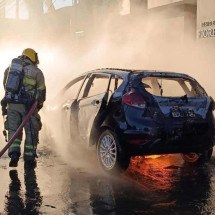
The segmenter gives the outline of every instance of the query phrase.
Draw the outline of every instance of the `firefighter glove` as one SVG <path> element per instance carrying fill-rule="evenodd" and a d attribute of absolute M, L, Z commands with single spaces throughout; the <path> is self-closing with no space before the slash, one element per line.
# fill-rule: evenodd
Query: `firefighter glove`
<path fill-rule="evenodd" d="M 3 116 L 7 115 L 7 103 L 5 98 L 4 97 L 1 101 L 2 110 L 2 114 Z"/>

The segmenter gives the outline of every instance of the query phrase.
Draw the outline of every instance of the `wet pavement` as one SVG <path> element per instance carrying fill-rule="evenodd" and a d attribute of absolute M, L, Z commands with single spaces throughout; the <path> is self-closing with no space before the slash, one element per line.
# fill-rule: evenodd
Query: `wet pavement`
<path fill-rule="evenodd" d="M 176 215 L 191 214 L 215 214 L 215 160 L 214 156 L 209 163 L 201 166 L 190 165 L 186 165 L 179 155 L 169 155 L 157 157 L 135 157 L 132 162 L 129 168 L 124 174 L 112 177 L 105 174 L 99 167 L 97 163 L 93 152 L 85 152 L 86 157 L 90 158 L 82 165 L 73 165 L 68 161 L 66 162 L 61 159 L 61 156 L 54 153 L 48 148 L 40 146 L 38 152 L 39 158 L 35 169 L 24 168 L 23 160 L 21 159 L 17 168 L 9 168 L 8 165 L 9 160 L 6 156 L 0 159 L 0 214 L 10 214 L 14 215 L 22 214 L 27 215 L 46 214 L 57 215 L 64 214 L 68 215 L 77 214 L 85 215 L 96 214 L 157 214 L 172 214 Z"/>

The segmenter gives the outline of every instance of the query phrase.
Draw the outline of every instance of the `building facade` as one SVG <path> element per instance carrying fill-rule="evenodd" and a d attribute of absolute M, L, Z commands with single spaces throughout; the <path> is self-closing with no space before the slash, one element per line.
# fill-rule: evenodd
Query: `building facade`
<path fill-rule="evenodd" d="M 0 23 L 1 27 L 0 36 L 7 35 L 14 36 L 14 28 L 16 33 L 15 38 L 44 38 L 48 34 L 51 38 L 60 33 L 59 37 L 69 38 L 72 45 L 79 46 L 80 43 L 86 43 L 94 41 L 105 31 L 111 35 L 113 40 L 127 40 L 128 31 L 136 31 L 139 35 L 144 34 L 145 24 L 150 22 L 150 19 L 154 21 L 154 31 L 159 38 L 163 38 L 164 41 L 174 41 L 178 44 L 181 44 L 192 41 L 198 41 L 201 43 L 206 43 L 213 44 L 215 40 L 215 0 L 68 0 L 64 1 L 60 0 L 55 1 L 51 0 L 7 0 L 0 0 Z M 131 28 L 135 25 L 135 29 Z"/>
<path fill-rule="evenodd" d="M 211 0 L 198 0 L 198 4 L 197 13 L 198 14 L 197 19 L 197 37 L 201 42 L 205 42 L 212 43 L 215 39 L 215 1 Z"/>

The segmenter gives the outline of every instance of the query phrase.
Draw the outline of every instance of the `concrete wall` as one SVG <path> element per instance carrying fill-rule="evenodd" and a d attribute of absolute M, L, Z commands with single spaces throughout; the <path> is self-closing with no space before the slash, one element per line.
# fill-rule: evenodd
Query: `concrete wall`
<path fill-rule="evenodd" d="M 172 3 L 183 2 L 183 0 L 148 0 L 148 6 L 149 10 L 151 8 L 162 6 L 167 5 Z"/>
<path fill-rule="evenodd" d="M 190 4 L 184 4 L 184 2 L 180 2 L 180 4 L 169 4 L 164 6 L 156 7 L 152 8 L 148 10 L 149 18 L 149 20 L 154 20 L 153 16 L 155 16 L 159 21 L 159 30 L 158 34 L 161 35 L 158 37 L 162 38 L 163 37 L 166 41 L 170 41 L 174 44 L 176 44 L 179 46 L 185 46 L 189 43 L 195 41 L 196 35 L 196 13 L 197 9 L 196 5 Z"/>

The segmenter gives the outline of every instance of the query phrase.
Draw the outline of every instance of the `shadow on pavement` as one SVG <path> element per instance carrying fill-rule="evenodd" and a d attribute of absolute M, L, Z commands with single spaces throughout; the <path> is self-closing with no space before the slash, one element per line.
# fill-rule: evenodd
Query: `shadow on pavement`
<path fill-rule="evenodd" d="M 18 172 L 14 169 L 9 171 L 9 174 L 11 181 L 9 185 L 9 190 L 7 194 L 6 195 L 5 207 L 5 212 L 10 215 L 35 215 L 40 214 L 39 210 L 42 203 L 42 198 L 40 194 L 40 190 L 38 186 L 37 181 L 36 174 L 34 168 L 25 167 L 24 170 L 24 176 L 25 192 L 23 191 L 23 187 L 21 186 L 21 182 L 18 176 Z"/>

